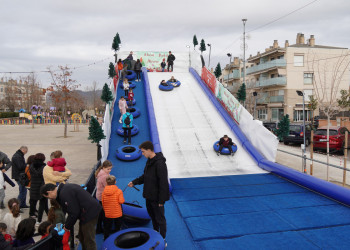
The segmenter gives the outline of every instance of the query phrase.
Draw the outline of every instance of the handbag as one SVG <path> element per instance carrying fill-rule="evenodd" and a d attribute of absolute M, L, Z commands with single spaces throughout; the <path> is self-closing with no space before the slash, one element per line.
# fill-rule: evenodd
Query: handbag
<path fill-rule="evenodd" d="M 30 182 L 30 180 L 27 174 L 28 170 L 29 172 L 29 167 L 24 173 L 20 173 L 19 176 L 19 183 L 24 186 L 28 186 Z"/>

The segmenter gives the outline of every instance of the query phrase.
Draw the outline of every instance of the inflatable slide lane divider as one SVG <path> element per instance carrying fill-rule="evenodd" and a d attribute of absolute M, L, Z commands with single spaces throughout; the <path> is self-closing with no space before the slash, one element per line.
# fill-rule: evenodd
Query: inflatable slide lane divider
<path fill-rule="evenodd" d="M 231 129 L 235 134 L 242 145 L 245 149 L 257 163 L 259 167 L 265 170 L 287 179 L 290 181 L 300 185 L 333 199 L 346 205 L 350 206 L 350 190 L 346 188 L 337 185 L 317 178 L 313 176 L 304 174 L 295 170 L 274 162 L 265 159 L 265 158 L 251 143 L 246 137 L 243 133 L 239 127 L 229 115 L 216 98 L 202 80 L 196 71 L 192 68 L 190 68 L 190 72 L 200 85 L 209 98 L 227 123 Z"/>

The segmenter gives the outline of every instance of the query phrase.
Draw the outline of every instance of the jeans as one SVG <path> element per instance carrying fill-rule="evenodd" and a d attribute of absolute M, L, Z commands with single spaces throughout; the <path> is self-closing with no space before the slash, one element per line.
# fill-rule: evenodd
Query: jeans
<path fill-rule="evenodd" d="M 96 234 L 95 229 L 97 223 L 98 217 L 97 215 L 95 218 L 89 221 L 84 224 L 79 223 L 79 232 L 78 234 L 79 240 L 82 246 L 82 250 L 96 250 L 97 248 L 95 238 Z"/>
<path fill-rule="evenodd" d="M 120 218 L 104 218 L 104 240 L 106 240 L 111 234 L 116 232 L 120 230 L 122 222 L 122 217 L 118 217 Z M 112 228 L 114 223 L 114 230 L 112 230 Z"/>
<path fill-rule="evenodd" d="M 128 143 L 132 144 L 131 143 L 131 129 L 133 128 L 124 128 L 123 126 L 124 134 L 124 143 L 126 140 L 128 136 Z"/>
<path fill-rule="evenodd" d="M 134 71 L 136 72 L 137 80 L 141 80 L 141 71 L 137 70 L 138 71 Z"/>
<path fill-rule="evenodd" d="M 160 207 L 158 202 L 157 201 L 153 201 L 146 199 L 146 205 L 147 211 L 150 216 L 151 217 L 154 230 L 160 232 L 161 236 L 165 239 L 167 230 L 166 225 L 165 211 L 164 206 L 162 206 Z"/>
<path fill-rule="evenodd" d="M 232 154 L 233 153 L 231 145 L 230 145 L 227 147 L 226 147 L 222 145 L 220 145 L 219 148 L 219 152 L 221 152 L 224 147 L 229 149 L 230 153 Z"/>
<path fill-rule="evenodd" d="M 125 99 L 127 99 L 128 95 L 128 91 L 130 90 L 126 89 L 128 90 L 124 90 L 125 94 Z"/>
<path fill-rule="evenodd" d="M 21 184 L 17 179 L 16 181 L 19 187 L 19 194 L 17 198 L 20 202 L 20 207 L 22 207 L 26 206 L 26 201 L 27 191 L 26 187 Z"/>
<path fill-rule="evenodd" d="M 168 62 L 168 67 L 167 68 L 168 72 L 170 72 L 169 69 L 171 66 L 171 71 L 173 71 L 173 62 Z"/>

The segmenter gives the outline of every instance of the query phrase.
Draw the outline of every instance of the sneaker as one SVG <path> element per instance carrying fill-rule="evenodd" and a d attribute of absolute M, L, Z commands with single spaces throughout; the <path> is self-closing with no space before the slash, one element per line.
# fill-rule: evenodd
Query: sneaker
<path fill-rule="evenodd" d="M 36 227 L 37 225 L 37 227 L 42 223 L 37 221 L 35 224 Z"/>
<path fill-rule="evenodd" d="M 119 123 L 122 123 L 122 120 L 119 120 Z"/>
<path fill-rule="evenodd" d="M 30 216 L 31 218 L 36 219 L 38 217 L 35 215 Z"/>
<path fill-rule="evenodd" d="M 217 156 L 220 156 L 220 152 L 218 152 L 220 151 L 216 152 Z"/>
<path fill-rule="evenodd" d="M 21 208 L 19 211 L 20 213 L 24 213 L 24 212 Z"/>
<path fill-rule="evenodd" d="M 126 140 L 124 140 L 123 143 L 126 143 Z"/>
<path fill-rule="evenodd" d="M 230 154 L 233 156 L 236 154 L 233 152 Z"/>
<path fill-rule="evenodd" d="M 131 142 L 129 142 L 128 145 L 131 145 Z"/>
<path fill-rule="evenodd" d="M 164 248 L 167 248 L 167 243 L 165 239 L 164 240 Z"/>

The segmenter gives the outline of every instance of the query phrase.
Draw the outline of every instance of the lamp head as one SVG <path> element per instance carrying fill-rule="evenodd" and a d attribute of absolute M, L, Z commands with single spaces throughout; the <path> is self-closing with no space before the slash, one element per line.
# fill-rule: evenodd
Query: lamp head
<path fill-rule="evenodd" d="M 212 45 L 208 43 L 207 46 L 211 47 L 210 46 Z"/>
<path fill-rule="evenodd" d="M 253 92 L 253 96 L 257 96 L 258 93 L 257 92 Z"/>
<path fill-rule="evenodd" d="M 233 55 L 231 53 L 227 53 L 227 56 L 230 57 Z"/>
<path fill-rule="evenodd" d="M 299 96 L 304 96 L 303 92 L 299 90 L 296 91 Z"/>

